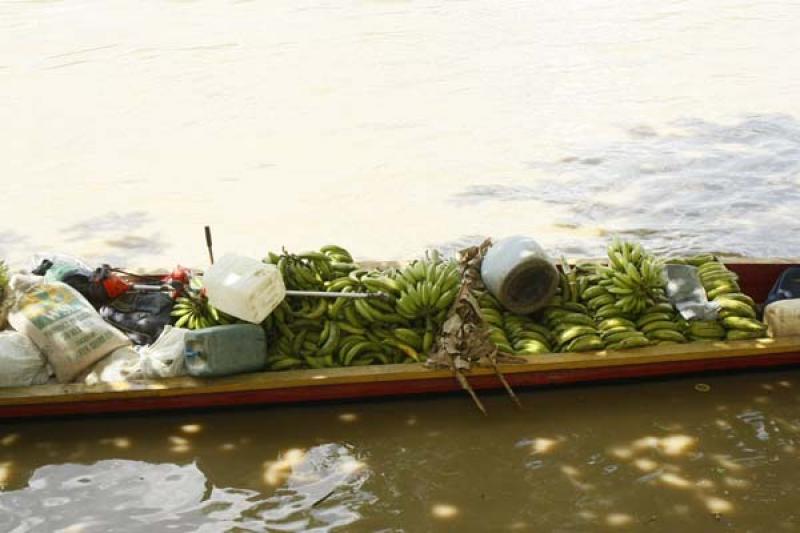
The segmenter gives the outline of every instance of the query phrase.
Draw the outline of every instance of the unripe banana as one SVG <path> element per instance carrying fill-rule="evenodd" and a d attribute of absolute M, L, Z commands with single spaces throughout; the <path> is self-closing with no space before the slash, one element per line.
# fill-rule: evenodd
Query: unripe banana
<path fill-rule="evenodd" d="M 767 332 L 763 331 L 748 331 L 736 329 L 731 329 L 726 332 L 726 340 L 732 340 L 730 341 L 741 340 L 748 340 L 765 337 Z"/>
<path fill-rule="evenodd" d="M 661 329 L 649 332 L 645 335 L 652 340 L 668 341 L 672 341 L 677 343 L 681 343 L 688 342 L 684 335 L 677 331 L 668 329 Z"/>
<path fill-rule="evenodd" d="M 587 302 L 587 306 L 592 310 L 596 310 L 604 306 L 609 304 L 613 304 L 615 300 L 614 296 L 608 292 L 605 288 L 599 287 L 605 292 L 600 295 L 593 298 Z"/>
<path fill-rule="evenodd" d="M 725 293 L 724 295 L 716 297 L 713 301 L 718 301 L 722 299 L 727 299 L 739 301 L 753 307 L 756 305 L 753 299 L 747 295 L 739 292 L 735 293 Z"/>
<path fill-rule="evenodd" d="M 634 322 L 625 318 L 619 317 L 615 317 L 613 318 L 609 318 L 601 321 L 598 325 L 601 330 L 607 330 L 616 327 L 622 326 L 627 327 L 631 329 L 637 328 Z"/>
<path fill-rule="evenodd" d="M 607 293 L 606 289 L 599 285 L 593 285 L 586 289 L 581 293 L 581 297 L 584 302 L 588 302 L 596 297 L 601 296 Z"/>
<path fill-rule="evenodd" d="M 563 351 L 566 352 L 580 352 L 602 350 L 605 346 L 603 341 L 597 334 L 587 334 L 574 339 L 567 344 Z"/>
<path fill-rule="evenodd" d="M 727 328 L 737 330 L 757 332 L 762 332 L 766 331 L 766 325 L 756 320 L 749 318 L 734 316 L 722 318 L 722 324 Z"/>
<path fill-rule="evenodd" d="M 642 337 L 642 333 L 638 331 L 632 330 L 628 330 L 626 331 L 622 331 L 607 335 L 603 336 L 603 339 L 606 344 L 611 345 L 615 344 L 625 339 L 630 338 L 638 338 Z"/>
<path fill-rule="evenodd" d="M 712 300 L 724 294 L 731 293 L 736 293 L 740 292 L 738 285 L 732 284 L 725 284 L 716 287 L 712 290 L 707 292 L 708 299 Z"/>
<path fill-rule="evenodd" d="M 565 314 L 559 318 L 559 322 L 564 323 L 575 325 L 582 325 L 594 327 L 595 323 L 590 317 L 584 314 L 570 312 Z"/>
<path fill-rule="evenodd" d="M 691 321 L 687 330 L 690 336 L 717 339 L 722 339 L 725 335 L 725 328 L 715 321 Z"/>
<path fill-rule="evenodd" d="M 580 325 L 569 327 L 557 336 L 557 343 L 559 346 L 563 346 L 570 341 L 580 336 L 591 334 L 597 334 L 597 330 L 593 327 Z"/>
<path fill-rule="evenodd" d="M 607 345 L 606 348 L 608 350 L 620 350 L 641 347 L 646 346 L 650 344 L 650 340 L 641 334 L 640 336 L 627 338 L 623 340 L 613 344 Z"/>
<path fill-rule="evenodd" d="M 535 340 L 526 340 L 513 344 L 514 351 L 513 353 L 521 355 L 530 355 L 546 353 L 550 353 L 551 349 L 548 344 Z"/>
<path fill-rule="evenodd" d="M 678 331 L 680 330 L 679 326 L 675 323 L 671 321 L 665 320 L 657 320 L 659 321 L 650 322 L 640 328 L 643 333 L 647 333 L 652 331 L 661 330 L 669 330 Z"/>
<path fill-rule="evenodd" d="M 605 330 L 601 330 L 600 335 L 605 341 L 609 337 L 615 334 L 623 332 L 632 332 L 641 333 L 634 329 L 635 328 L 631 328 L 624 326 L 616 326 Z"/>
<path fill-rule="evenodd" d="M 423 338 L 417 331 L 406 328 L 396 328 L 392 331 L 395 337 L 402 342 L 412 347 L 418 351 L 423 349 Z"/>
<path fill-rule="evenodd" d="M 732 314 L 737 316 L 741 316 L 754 319 L 756 318 L 755 310 L 750 305 L 735 299 L 730 299 L 722 296 L 715 299 L 714 301 L 720 305 L 721 309 L 728 311 Z"/>
<path fill-rule="evenodd" d="M 636 322 L 636 326 L 640 328 L 652 322 L 659 321 L 672 321 L 673 315 L 669 313 L 660 313 L 649 313 L 645 314 Z"/>

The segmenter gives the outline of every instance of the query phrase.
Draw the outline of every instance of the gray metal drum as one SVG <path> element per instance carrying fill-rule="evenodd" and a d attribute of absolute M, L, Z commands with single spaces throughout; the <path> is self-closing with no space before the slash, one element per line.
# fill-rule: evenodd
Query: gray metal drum
<path fill-rule="evenodd" d="M 556 268 L 543 249 L 534 239 L 523 236 L 513 236 L 496 242 L 487 252 L 483 260 L 481 271 L 482 280 L 491 294 L 508 310 L 520 314 L 532 313 L 544 306 L 554 295 L 559 283 L 559 274 Z"/>

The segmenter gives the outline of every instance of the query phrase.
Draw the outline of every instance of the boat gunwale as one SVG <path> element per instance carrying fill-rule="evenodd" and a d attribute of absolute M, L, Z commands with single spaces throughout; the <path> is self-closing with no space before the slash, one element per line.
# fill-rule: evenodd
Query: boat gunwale
<path fill-rule="evenodd" d="M 154 397 L 161 398 L 181 396 L 298 388 L 353 384 L 402 382 L 453 378 L 450 369 L 431 369 L 419 363 L 320 369 L 308 369 L 273 372 L 269 371 L 210 379 L 182 377 L 89 385 L 79 383 L 42 385 L 0 389 L 0 408 L 18 405 L 46 404 Z M 524 356 L 525 363 L 500 365 L 502 372 L 507 375 L 640 365 L 650 365 L 694 361 L 731 359 L 764 355 L 792 354 L 800 352 L 800 336 L 774 339 L 768 338 L 751 340 L 698 342 L 686 344 L 660 345 L 617 351 L 547 354 Z M 469 376 L 485 376 L 494 374 L 491 368 L 477 367 L 468 372 Z"/>

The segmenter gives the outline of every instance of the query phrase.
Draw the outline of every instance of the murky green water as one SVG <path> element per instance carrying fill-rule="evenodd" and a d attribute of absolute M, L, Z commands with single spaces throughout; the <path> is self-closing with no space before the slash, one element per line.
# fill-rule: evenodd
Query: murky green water
<path fill-rule="evenodd" d="M 505 396 L 485 396 L 490 416 L 484 419 L 462 395 L 421 399 L 268 408 L 240 411 L 3 424 L 0 440 L 0 461 L 4 490 L 0 495 L 0 529 L 4 531 L 328 531 L 585 531 L 592 530 L 713 531 L 794 531 L 799 526 L 795 494 L 800 476 L 800 416 L 797 409 L 800 387 L 797 372 L 768 372 L 756 374 L 530 391 L 522 395 L 525 409 L 518 412 Z"/>
<path fill-rule="evenodd" d="M 526 233 L 539 239 L 555 256 L 597 256 L 612 233 L 635 238 L 656 252 L 712 251 L 758 256 L 800 256 L 800 39 L 797 1 L 737 2 L 714 0 L 503 2 L 277 0 L 266 2 L 78 0 L 0 2 L 0 255 L 21 266 L 33 252 L 53 249 L 120 266 L 172 267 L 176 264 L 204 265 L 203 224 L 214 226 L 216 250 L 261 255 L 268 249 L 304 249 L 338 241 L 360 258 L 408 259 L 431 245 L 450 250 L 492 236 Z M 773 531 L 798 529 L 798 372 L 786 372 L 529 392 L 520 413 L 501 395 L 486 400 L 491 416 L 483 420 L 462 395 L 411 400 L 141 417 L 130 416 L 0 424 L 0 531 L 593 531 L 598 530 Z M 709 393 L 694 389 L 698 382 L 711 384 Z"/>

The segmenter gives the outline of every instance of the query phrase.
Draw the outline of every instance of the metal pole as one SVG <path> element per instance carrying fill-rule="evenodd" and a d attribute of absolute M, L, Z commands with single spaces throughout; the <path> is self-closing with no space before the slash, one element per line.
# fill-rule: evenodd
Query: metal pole
<path fill-rule="evenodd" d="M 293 290 L 286 290 L 286 296 L 307 297 L 337 298 L 341 297 L 355 299 L 379 298 L 385 300 L 391 297 L 387 294 L 382 292 L 370 293 L 344 292 L 305 291 Z"/>

